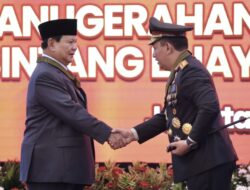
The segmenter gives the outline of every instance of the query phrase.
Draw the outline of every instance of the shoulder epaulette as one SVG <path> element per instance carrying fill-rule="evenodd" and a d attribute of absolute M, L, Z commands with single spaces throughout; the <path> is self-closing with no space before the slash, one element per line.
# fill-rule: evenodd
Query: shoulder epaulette
<path fill-rule="evenodd" d="M 186 60 L 184 60 L 179 63 L 179 68 L 182 70 L 189 64 Z"/>

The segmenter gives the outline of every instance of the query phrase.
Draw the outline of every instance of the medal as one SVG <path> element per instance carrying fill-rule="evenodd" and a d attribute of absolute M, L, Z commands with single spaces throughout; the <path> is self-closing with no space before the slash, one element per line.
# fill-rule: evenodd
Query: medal
<path fill-rule="evenodd" d="M 183 124 L 182 128 L 182 132 L 187 135 L 189 135 L 189 133 L 190 133 L 192 129 L 192 125 L 190 123 L 186 123 L 184 124 Z"/>
<path fill-rule="evenodd" d="M 172 111 L 173 115 L 176 115 L 177 112 L 175 108 L 173 108 Z"/>
<path fill-rule="evenodd" d="M 167 132 L 169 136 L 172 136 L 173 132 L 170 128 Z"/>
<path fill-rule="evenodd" d="M 180 129 L 181 124 L 180 120 L 176 117 L 175 116 L 172 120 L 172 126 L 178 129 L 179 127 Z"/>
<path fill-rule="evenodd" d="M 175 93 L 171 93 L 167 95 L 167 99 L 168 103 L 170 101 L 175 101 L 177 96 L 177 94 Z"/>
<path fill-rule="evenodd" d="M 171 94 L 167 95 L 167 101 L 168 103 L 171 99 L 171 95 L 169 95 Z"/>
<path fill-rule="evenodd" d="M 171 99 L 176 99 L 177 95 L 177 93 L 172 93 L 171 95 Z"/>
<path fill-rule="evenodd" d="M 175 106 L 177 104 L 177 100 L 176 99 L 171 102 L 172 106 Z"/>

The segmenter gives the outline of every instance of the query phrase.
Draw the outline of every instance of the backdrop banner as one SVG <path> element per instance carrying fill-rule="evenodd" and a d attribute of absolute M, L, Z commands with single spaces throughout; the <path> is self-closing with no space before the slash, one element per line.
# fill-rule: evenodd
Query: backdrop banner
<path fill-rule="evenodd" d="M 163 105 L 165 84 L 169 76 L 169 72 L 160 70 L 157 63 L 152 57 L 153 53 L 152 48 L 148 45 L 149 35 L 148 24 L 149 18 L 153 16 L 165 22 L 194 26 L 194 30 L 188 33 L 189 43 L 189 49 L 206 67 L 213 77 L 220 100 L 221 112 L 225 125 L 241 118 L 250 116 L 250 55 L 249 50 L 250 16 L 250 0 L 244 0 L 215 0 L 211 1 L 201 0 L 177 0 L 165 1 L 133 0 L 127 0 L 125 4 L 118 0 L 100 1 L 95 0 L 85 1 L 38 0 L 34 1 L 14 0 L 1 0 L 0 5 L 0 110 L 0 161 L 5 161 L 9 159 L 20 159 L 20 148 L 25 126 L 25 111 L 27 86 L 31 75 L 36 65 L 37 56 L 43 52 L 40 47 L 41 41 L 38 31 L 38 25 L 42 22 L 59 18 L 78 18 L 78 47 L 73 62 L 67 67 L 78 76 L 81 82 L 81 86 L 86 90 L 89 102 L 88 108 L 90 113 L 115 128 L 130 128 L 159 112 Z M 165 152 L 168 141 L 167 135 L 164 133 L 141 145 L 135 142 L 120 150 L 112 150 L 106 142 L 104 146 L 96 143 L 96 154 L 98 162 L 110 161 L 123 162 L 139 161 L 152 162 L 171 162 L 170 154 Z M 231 137 L 239 157 L 239 163 L 248 163 L 250 159 L 249 145 L 250 141 L 250 119 L 233 125 L 229 128 Z"/>

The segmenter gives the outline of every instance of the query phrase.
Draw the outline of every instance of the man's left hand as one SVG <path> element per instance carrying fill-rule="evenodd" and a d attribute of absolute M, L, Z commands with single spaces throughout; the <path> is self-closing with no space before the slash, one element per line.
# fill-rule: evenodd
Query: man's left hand
<path fill-rule="evenodd" d="M 170 146 L 172 146 L 176 147 L 175 149 L 171 151 L 172 153 L 172 154 L 176 155 L 181 156 L 185 154 L 189 151 L 190 148 L 186 141 L 187 140 L 181 140 L 174 142 L 170 143 L 169 147 Z"/>

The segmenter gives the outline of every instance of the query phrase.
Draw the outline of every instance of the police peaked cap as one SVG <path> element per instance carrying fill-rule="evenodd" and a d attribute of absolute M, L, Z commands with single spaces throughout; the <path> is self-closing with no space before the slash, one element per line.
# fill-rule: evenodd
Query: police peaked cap
<path fill-rule="evenodd" d="M 53 20 L 42 23 L 38 26 L 39 30 L 42 40 L 48 39 L 48 38 L 56 36 L 67 35 L 76 35 L 77 33 L 77 20 L 75 19 L 60 19 L 56 20 Z"/>
<path fill-rule="evenodd" d="M 193 30 L 193 27 L 189 26 L 185 26 L 168 23 L 164 23 L 160 21 L 153 17 L 151 17 L 149 21 L 149 28 L 150 32 L 152 35 L 149 44 L 150 45 L 154 44 L 154 43 L 163 37 L 171 37 L 185 36 L 185 32 Z"/>

